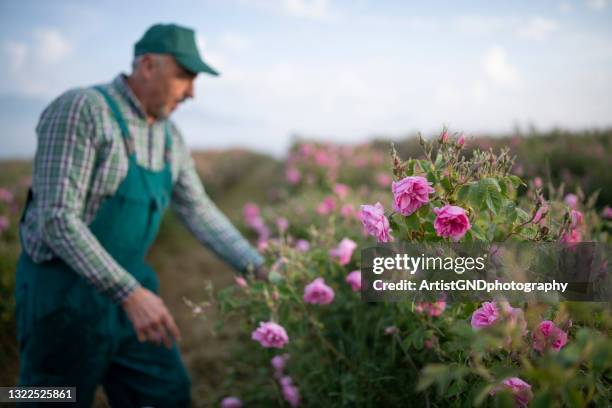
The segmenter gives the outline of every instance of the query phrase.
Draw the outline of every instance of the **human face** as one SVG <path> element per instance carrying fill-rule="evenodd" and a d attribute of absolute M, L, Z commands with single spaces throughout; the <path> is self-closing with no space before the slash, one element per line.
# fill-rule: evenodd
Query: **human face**
<path fill-rule="evenodd" d="M 168 118 L 178 105 L 187 99 L 194 97 L 194 82 L 196 75 L 187 71 L 178 64 L 172 56 L 166 55 L 158 55 L 153 59 L 147 83 L 148 92 L 147 114 L 157 120 L 162 120 Z"/>

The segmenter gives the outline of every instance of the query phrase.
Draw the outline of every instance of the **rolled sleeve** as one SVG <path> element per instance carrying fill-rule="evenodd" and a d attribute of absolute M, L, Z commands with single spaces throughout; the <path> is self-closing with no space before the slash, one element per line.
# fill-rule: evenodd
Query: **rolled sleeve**
<path fill-rule="evenodd" d="M 262 257 L 242 235 L 207 195 L 195 168 L 193 160 L 188 150 L 180 138 L 181 142 L 180 149 L 180 166 L 173 191 L 172 208 L 182 222 L 204 246 L 209 248 L 237 271 L 243 273 L 252 268 L 257 268 L 262 265 L 264 261 Z"/>

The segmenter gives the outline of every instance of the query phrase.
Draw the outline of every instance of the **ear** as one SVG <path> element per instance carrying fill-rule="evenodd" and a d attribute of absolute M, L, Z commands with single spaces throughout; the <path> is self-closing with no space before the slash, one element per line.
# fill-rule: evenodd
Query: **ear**
<path fill-rule="evenodd" d="M 153 76 L 156 69 L 156 62 L 154 56 L 151 54 L 144 54 L 141 59 L 140 63 L 140 67 L 139 67 L 144 78 L 149 79 Z"/>

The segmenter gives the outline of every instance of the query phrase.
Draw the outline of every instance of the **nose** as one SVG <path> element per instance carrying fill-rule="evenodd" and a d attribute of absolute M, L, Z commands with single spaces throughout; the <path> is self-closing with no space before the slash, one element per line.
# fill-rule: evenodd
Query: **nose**
<path fill-rule="evenodd" d="M 194 98 L 195 94 L 194 89 L 194 85 L 193 81 L 190 81 L 186 90 L 184 99 L 190 98 Z"/>

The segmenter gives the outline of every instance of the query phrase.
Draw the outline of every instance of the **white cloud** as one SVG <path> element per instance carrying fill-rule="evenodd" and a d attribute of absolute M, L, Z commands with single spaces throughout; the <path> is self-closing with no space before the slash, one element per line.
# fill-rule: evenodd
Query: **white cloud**
<path fill-rule="evenodd" d="M 29 41 L 18 41 L 8 40 L 1 44 L 1 49 L 3 56 L 2 60 L 9 64 L 0 66 L 0 92 L 14 92 L 36 97 L 49 97 L 60 90 L 55 71 L 71 54 L 74 48 L 72 44 L 59 30 L 52 28 L 39 28 L 33 30 Z"/>
<path fill-rule="evenodd" d="M 526 24 L 518 29 L 518 35 L 523 38 L 530 40 L 542 41 L 548 38 L 548 36 L 558 28 L 558 23 L 551 19 L 539 17 L 535 17 L 531 19 Z"/>
<path fill-rule="evenodd" d="M 8 62 L 10 72 L 15 73 L 19 71 L 23 66 L 25 62 L 28 55 L 28 48 L 27 44 L 21 42 L 11 41 L 5 41 L 2 45 L 2 52 L 7 57 L 2 59 Z"/>
<path fill-rule="evenodd" d="M 285 12 L 290 15 L 318 20 L 329 18 L 329 0 L 282 0 L 282 7 Z"/>
<path fill-rule="evenodd" d="M 332 16 L 330 12 L 330 0 L 237 0 L 242 4 L 256 7 L 260 9 L 278 13 L 292 17 L 323 21 L 330 20 Z"/>
<path fill-rule="evenodd" d="M 35 40 L 34 45 L 34 54 L 36 59 L 43 64 L 55 64 L 67 57 L 72 51 L 73 47 L 71 43 L 59 30 L 50 28 L 42 28 L 34 31 L 33 35 Z"/>
<path fill-rule="evenodd" d="M 485 73 L 488 78 L 496 84 L 510 88 L 517 88 L 521 86 L 522 82 L 517 69 L 510 62 L 504 48 L 499 46 L 494 46 L 485 54 L 481 61 Z"/>
<path fill-rule="evenodd" d="M 236 52 L 240 52 L 246 50 L 250 46 L 251 42 L 246 36 L 237 33 L 229 32 L 221 35 L 219 39 L 219 46 L 224 49 L 229 51 Z"/>
<path fill-rule="evenodd" d="M 572 11 L 573 7 L 568 1 L 563 1 L 559 3 L 559 11 L 564 14 L 566 14 Z"/>
<path fill-rule="evenodd" d="M 206 52 L 208 48 L 207 46 L 208 42 L 202 34 L 198 33 L 197 32 L 195 37 L 196 43 L 196 45 L 199 51 L 202 53 Z"/>
<path fill-rule="evenodd" d="M 454 18 L 453 23 L 456 29 L 462 32 L 481 34 L 491 33 L 505 29 L 509 23 L 509 19 L 495 16 L 473 15 L 461 15 Z"/>
<path fill-rule="evenodd" d="M 435 101 L 443 105 L 447 105 L 456 103 L 460 100 L 461 96 L 461 92 L 453 85 L 448 83 L 441 83 L 436 86 L 434 90 L 434 97 Z"/>
<path fill-rule="evenodd" d="M 488 89 L 486 85 L 483 81 L 475 81 L 472 85 L 469 91 L 469 95 L 477 102 L 483 102 L 487 99 L 488 95 Z"/>
<path fill-rule="evenodd" d="M 608 6 L 609 0 L 587 0 L 587 4 L 591 9 L 598 10 L 602 10 L 606 8 Z"/>

